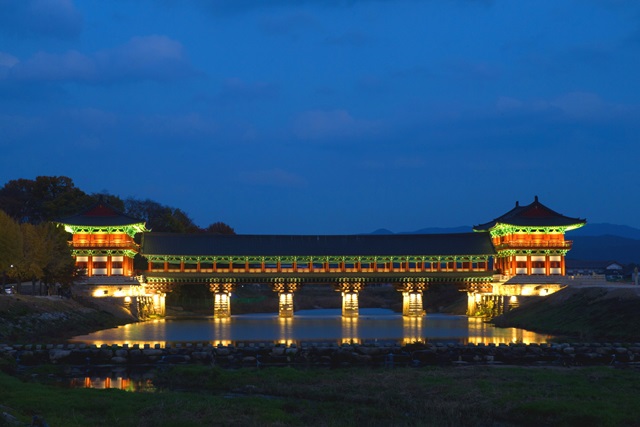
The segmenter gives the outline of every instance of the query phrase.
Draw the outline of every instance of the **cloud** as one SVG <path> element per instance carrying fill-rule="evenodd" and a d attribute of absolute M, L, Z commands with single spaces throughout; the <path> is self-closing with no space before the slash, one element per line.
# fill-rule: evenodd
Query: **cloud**
<path fill-rule="evenodd" d="M 132 121 L 131 126 L 137 133 L 162 139 L 168 138 L 176 141 L 208 139 L 215 136 L 219 132 L 219 127 L 218 123 L 197 113 L 190 113 L 181 115 L 162 115 L 142 116 L 138 117 Z"/>
<path fill-rule="evenodd" d="M 417 2 L 421 0 L 272 0 L 268 1 L 262 0 L 192 0 L 194 4 L 211 13 L 240 13 L 260 9 L 269 9 L 313 5 L 323 7 L 351 7 L 357 4 L 370 3 L 380 3 Z M 489 6 L 493 4 L 494 0 L 452 0 L 456 3 L 465 4 L 476 4 L 484 6 Z M 180 4 L 184 4 L 184 0 L 164 0 L 164 3 L 173 5 Z"/>
<path fill-rule="evenodd" d="M 72 0 L 0 0 L 0 33 L 11 34 L 17 36 L 42 36 L 62 39 L 75 38 L 81 33 L 83 25 L 82 14 L 76 9 Z"/>
<path fill-rule="evenodd" d="M 277 187 L 298 188 L 306 187 L 307 183 L 306 180 L 298 175 L 291 173 L 279 168 L 274 169 L 251 171 L 241 174 L 238 178 L 241 182 L 252 185 L 256 185 Z"/>
<path fill-rule="evenodd" d="M 569 92 L 550 99 L 537 99 L 526 101 L 508 97 L 499 97 L 496 102 L 496 109 L 498 113 L 515 114 L 543 113 L 553 115 L 563 118 L 575 120 L 598 120 L 621 119 L 632 115 L 638 112 L 638 108 L 627 105 L 608 102 L 604 100 L 597 94 L 588 92 Z"/>
<path fill-rule="evenodd" d="M 96 63 L 90 58 L 76 51 L 69 51 L 63 54 L 52 54 L 44 52 L 38 52 L 25 62 L 16 63 L 13 67 L 10 68 L 8 77 L 15 80 L 32 81 L 59 81 L 74 80 L 85 81 L 96 80 L 98 71 Z"/>
<path fill-rule="evenodd" d="M 482 62 L 462 60 L 452 60 L 445 63 L 444 66 L 447 75 L 452 75 L 460 79 L 465 80 L 469 79 L 474 80 L 486 80 L 495 79 L 500 76 L 500 70 L 498 67 L 486 62 Z"/>
<path fill-rule="evenodd" d="M 293 132 L 296 137 L 307 140 L 318 140 L 348 138 L 368 136 L 372 136 L 381 130 L 380 124 L 373 121 L 361 120 L 353 118 L 347 111 L 343 110 L 324 111 L 317 110 L 301 113 L 294 121 L 293 128 Z"/>
<path fill-rule="evenodd" d="M 252 101 L 262 99 L 269 99 L 277 97 L 279 92 L 278 86 L 272 83 L 260 82 L 247 83 L 238 78 L 232 78 L 225 80 L 219 94 L 221 99 L 227 101 L 239 100 Z"/>
<path fill-rule="evenodd" d="M 135 37 L 126 43 L 115 48 L 104 50 L 88 55 L 73 50 L 60 54 L 38 52 L 24 62 L 12 62 L 5 72 L 5 79 L 32 82 L 80 82 L 98 84 L 126 81 L 154 80 L 161 81 L 180 79 L 197 75 L 185 54 L 182 44 L 165 36 L 154 35 L 143 37 Z M 2 77 L 2 63 L 0 63 L 0 77 Z"/>
<path fill-rule="evenodd" d="M 0 52 L 0 80 L 6 78 L 8 74 L 10 69 L 14 66 L 19 63 L 18 58 L 4 52 Z"/>

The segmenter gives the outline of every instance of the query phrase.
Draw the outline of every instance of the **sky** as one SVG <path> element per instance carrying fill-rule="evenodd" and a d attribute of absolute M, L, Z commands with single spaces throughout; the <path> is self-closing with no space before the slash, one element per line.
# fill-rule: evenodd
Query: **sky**
<path fill-rule="evenodd" d="M 635 0 L 0 0 L 0 186 L 12 179 L 67 175 L 86 193 L 105 192 L 127 198 L 149 199 L 184 210 L 202 228 L 221 220 L 242 234 L 356 234 L 383 228 L 399 233 L 430 227 L 470 226 L 488 222 L 519 204 L 530 204 L 537 195 L 543 204 L 567 216 L 640 228 L 640 2 Z"/>

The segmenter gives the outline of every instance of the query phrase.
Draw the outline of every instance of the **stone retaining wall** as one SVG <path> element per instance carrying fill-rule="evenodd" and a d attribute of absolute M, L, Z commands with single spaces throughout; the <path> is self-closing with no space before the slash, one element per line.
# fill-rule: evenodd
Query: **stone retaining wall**
<path fill-rule="evenodd" d="M 59 364 L 90 367 L 101 366 L 146 366 L 197 363 L 228 368 L 279 366 L 318 366 L 337 367 L 360 366 L 414 366 L 437 365 L 492 364 L 517 365 L 559 365 L 566 366 L 627 364 L 640 366 L 640 343 L 513 344 L 475 344 L 417 343 L 405 346 L 393 345 L 338 345 L 334 343 L 305 343 L 287 346 L 268 343 L 238 343 L 234 346 L 214 346 L 202 343 L 188 343 L 163 346 L 159 345 L 101 346 L 79 344 L 53 345 L 0 345 L 0 357 L 14 359 L 19 365 L 30 366 L 41 364 Z"/>

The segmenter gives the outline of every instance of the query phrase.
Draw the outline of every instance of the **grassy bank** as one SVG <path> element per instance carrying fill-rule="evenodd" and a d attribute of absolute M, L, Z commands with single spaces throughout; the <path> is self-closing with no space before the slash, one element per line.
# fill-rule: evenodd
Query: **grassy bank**
<path fill-rule="evenodd" d="M 515 327 L 548 334 L 569 336 L 582 341 L 607 341 L 640 342 L 640 298 L 635 288 L 602 288 L 566 288 L 547 297 L 530 302 L 494 319 L 493 323 L 497 326 L 504 327 Z"/>
<path fill-rule="evenodd" d="M 66 298 L 22 295 L 1 295 L 0 300 L 0 342 L 11 343 L 36 343 L 62 342 L 73 336 L 88 333 L 96 330 L 114 327 L 136 321 L 125 309 L 102 303 L 98 300 L 84 302 Z"/>
<path fill-rule="evenodd" d="M 0 399 L 4 410 L 25 423 L 35 415 L 41 416 L 52 426 L 200 426 L 204 425 L 259 426 L 268 425 L 289 426 L 412 425 L 464 426 L 538 426 L 542 425 L 571 426 L 597 425 L 602 426 L 637 425 L 640 421 L 640 408 L 637 404 L 640 379 L 640 372 L 607 368 L 584 368 L 580 369 L 487 367 L 402 369 L 295 370 L 290 368 L 223 370 L 200 366 L 187 366 L 163 373 L 158 378 L 159 391 L 134 393 L 117 390 L 70 389 L 25 382 L 10 376 L 0 375 Z"/>

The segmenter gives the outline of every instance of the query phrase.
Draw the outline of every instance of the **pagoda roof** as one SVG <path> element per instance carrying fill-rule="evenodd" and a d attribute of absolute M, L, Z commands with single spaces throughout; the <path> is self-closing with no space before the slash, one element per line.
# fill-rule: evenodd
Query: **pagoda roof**
<path fill-rule="evenodd" d="M 197 256 L 395 256 L 405 256 L 414 255 L 418 256 L 477 255 L 494 255 L 495 251 L 489 236 L 483 233 L 427 234 L 369 235 L 237 235 L 158 233 L 149 232 L 143 235 L 141 250 L 142 255 Z"/>
<path fill-rule="evenodd" d="M 144 224 L 144 221 L 131 217 L 121 212 L 103 200 L 101 199 L 96 203 L 83 211 L 74 215 L 60 219 L 57 222 L 61 224 L 72 226 L 101 228 L 104 227 L 117 227 Z"/>
<path fill-rule="evenodd" d="M 539 202 L 538 197 L 535 196 L 534 202 L 528 205 L 522 206 L 517 202 L 513 209 L 501 216 L 489 222 L 472 227 L 476 231 L 487 231 L 492 229 L 499 224 L 503 224 L 526 227 L 561 227 L 578 228 L 586 223 L 586 219 L 574 218 L 565 216 L 551 209 Z"/>

